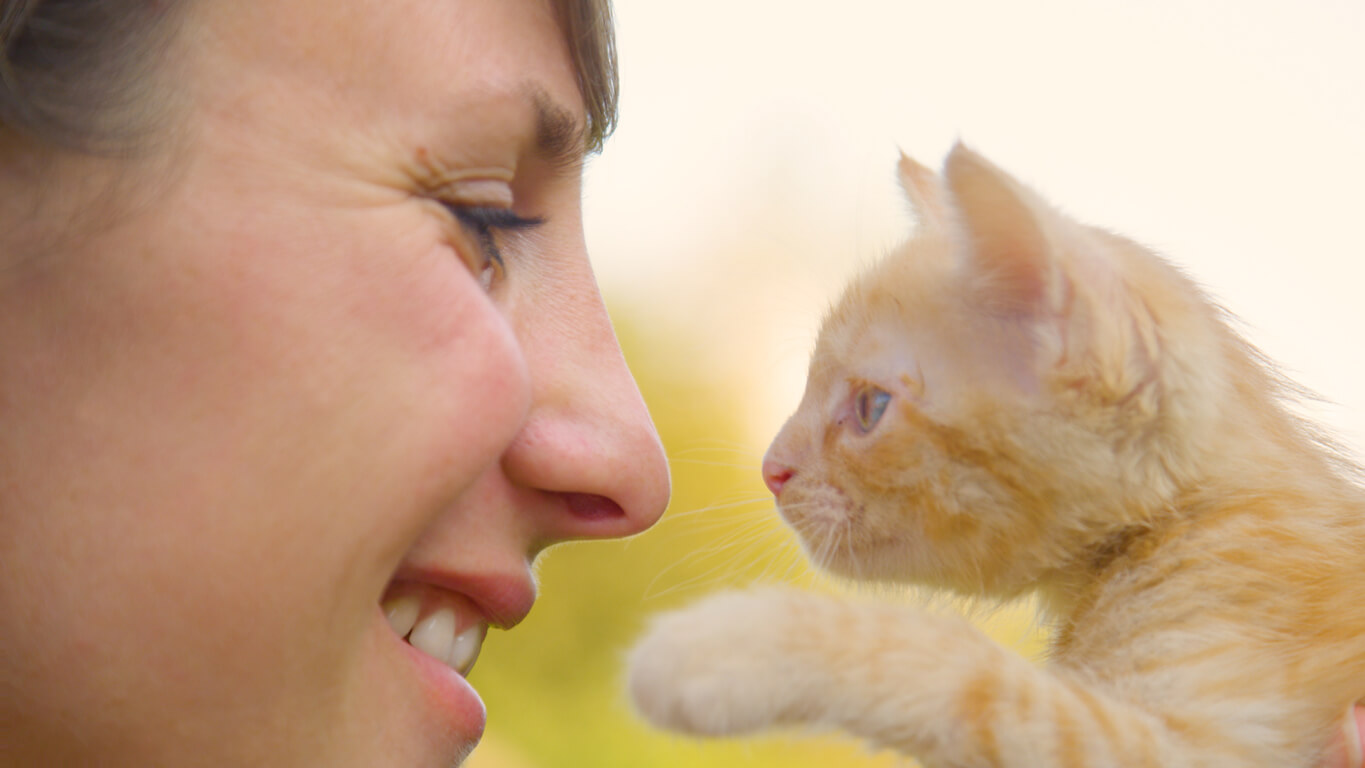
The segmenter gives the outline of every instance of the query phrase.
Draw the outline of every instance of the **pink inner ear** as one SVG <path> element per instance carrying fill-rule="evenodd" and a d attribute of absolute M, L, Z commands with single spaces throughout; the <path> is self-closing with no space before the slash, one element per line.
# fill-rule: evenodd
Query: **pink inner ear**
<path fill-rule="evenodd" d="M 941 231 L 947 229 L 950 216 L 946 198 L 947 194 L 937 174 L 902 152 L 898 168 L 899 181 L 920 227 L 927 230 Z"/>
<path fill-rule="evenodd" d="M 982 296 L 992 308 L 1011 314 L 1038 315 L 1057 309 L 1054 287 L 1060 276 L 1054 261 L 1053 250 L 1029 193 L 1009 176 L 975 153 L 959 144 L 948 158 L 945 173 L 949 189 L 956 204 L 968 247 L 968 267 Z"/>

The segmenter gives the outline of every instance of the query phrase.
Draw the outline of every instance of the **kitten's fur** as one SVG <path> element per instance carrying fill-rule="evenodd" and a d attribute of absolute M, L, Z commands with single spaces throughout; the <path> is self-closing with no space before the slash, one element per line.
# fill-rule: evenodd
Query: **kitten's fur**
<path fill-rule="evenodd" d="M 903 157 L 900 178 L 920 222 L 916 236 L 852 283 L 821 329 L 802 403 L 771 446 L 764 468 L 784 514 L 820 566 L 852 578 L 925 584 L 963 593 L 1007 598 L 1035 592 L 1054 631 L 1046 667 L 1039 668 L 993 642 L 964 620 L 917 610 L 777 589 L 725 593 L 658 620 L 630 657 L 631 689 L 640 711 L 661 726 L 701 734 L 733 734 L 793 723 L 838 727 L 936 766 L 1062 767 L 1127 766 L 1317 766 L 1351 702 L 1365 695 L 1365 499 L 1341 461 L 1281 405 L 1287 389 L 1196 287 L 1166 262 L 1128 240 L 1069 219 L 977 154 L 959 145 L 948 157 L 942 177 Z M 875 422 L 867 394 L 890 393 L 885 415 Z"/>

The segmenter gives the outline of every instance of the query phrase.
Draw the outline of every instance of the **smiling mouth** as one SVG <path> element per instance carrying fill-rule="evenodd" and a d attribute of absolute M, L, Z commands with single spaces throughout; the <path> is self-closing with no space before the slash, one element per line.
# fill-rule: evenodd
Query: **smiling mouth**
<path fill-rule="evenodd" d="M 450 592 L 399 592 L 387 597 L 380 603 L 392 630 L 413 647 L 454 670 L 462 676 L 467 676 L 476 661 L 487 633 L 488 624 L 472 614 L 471 610 Z"/>

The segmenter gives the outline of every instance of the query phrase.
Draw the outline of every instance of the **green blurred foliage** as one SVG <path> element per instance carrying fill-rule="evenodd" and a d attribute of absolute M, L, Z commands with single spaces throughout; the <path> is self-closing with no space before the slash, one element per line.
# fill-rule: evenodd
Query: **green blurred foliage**
<path fill-rule="evenodd" d="M 471 678 L 488 706 L 490 723 L 483 748 L 468 762 L 469 768 L 618 768 L 745 767 L 905 766 L 912 763 L 889 755 L 872 755 L 854 741 L 833 735 L 780 734 L 752 740 L 691 741 L 651 729 L 632 714 L 624 692 L 621 660 L 650 615 L 723 587 L 762 579 L 814 584 L 793 537 L 782 526 L 759 474 L 763 446 L 746 445 L 740 416 L 758 383 L 726 379 L 723 373 L 697 371 L 687 345 L 700 343 L 681 333 L 673 337 L 651 324 L 647 335 L 614 307 L 621 344 L 656 422 L 670 460 L 674 490 L 668 512 L 654 529 L 627 541 L 566 543 L 542 555 L 538 567 L 541 596 L 531 616 L 511 633 L 492 632 Z"/>

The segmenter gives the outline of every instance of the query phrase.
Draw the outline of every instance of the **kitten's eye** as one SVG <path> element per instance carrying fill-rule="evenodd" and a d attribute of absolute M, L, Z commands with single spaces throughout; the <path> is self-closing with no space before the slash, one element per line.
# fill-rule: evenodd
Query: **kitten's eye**
<path fill-rule="evenodd" d="M 854 410 L 859 428 L 863 433 L 868 433 L 875 427 L 882 417 L 891 399 L 891 395 L 885 391 L 869 385 L 865 385 L 857 393 L 854 400 Z"/>

